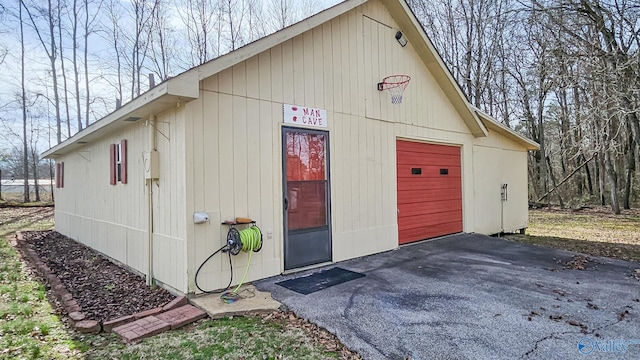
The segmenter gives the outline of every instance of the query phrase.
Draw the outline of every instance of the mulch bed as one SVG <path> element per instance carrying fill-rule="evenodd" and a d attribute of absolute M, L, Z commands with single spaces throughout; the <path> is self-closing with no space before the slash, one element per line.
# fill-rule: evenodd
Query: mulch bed
<path fill-rule="evenodd" d="M 173 300 L 175 296 L 160 287 L 153 289 L 146 285 L 145 279 L 126 270 L 122 267 L 115 264 L 95 251 L 54 231 L 43 232 L 23 232 L 24 239 L 35 251 L 42 260 L 56 275 L 78 303 L 87 318 L 101 322 L 129 315 L 161 306 Z"/>

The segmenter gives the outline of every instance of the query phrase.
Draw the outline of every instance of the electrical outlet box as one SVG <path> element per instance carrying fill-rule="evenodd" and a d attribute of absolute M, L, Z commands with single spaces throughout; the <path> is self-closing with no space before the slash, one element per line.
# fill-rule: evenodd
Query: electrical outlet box
<path fill-rule="evenodd" d="M 159 178 L 159 156 L 158 151 L 155 150 L 147 152 L 143 152 L 143 161 L 145 172 L 145 179 L 150 179 L 154 180 Z"/>

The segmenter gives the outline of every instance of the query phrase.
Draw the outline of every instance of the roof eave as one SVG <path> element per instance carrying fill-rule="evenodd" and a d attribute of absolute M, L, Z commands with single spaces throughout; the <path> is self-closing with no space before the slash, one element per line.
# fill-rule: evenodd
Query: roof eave
<path fill-rule="evenodd" d="M 156 114 L 173 106 L 180 102 L 185 102 L 199 98 L 199 82 L 193 78 L 194 74 L 183 74 L 166 81 L 149 90 L 98 121 L 90 125 L 70 138 L 42 153 L 42 158 L 52 158 L 72 152 L 108 133 L 112 133 L 132 124 L 152 114 Z"/>
<path fill-rule="evenodd" d="M 484 122 L 489 130 L 494 131 L 504 136 L 521 145 L 527 149 L 527 150 L 534 151 L 540 150 L 540 145 L 536 142 L 518 133 L 504 125 L 495 119 L 491 116 L 476 108 L 475 107 L 475 111 L 483 122 Z"/>

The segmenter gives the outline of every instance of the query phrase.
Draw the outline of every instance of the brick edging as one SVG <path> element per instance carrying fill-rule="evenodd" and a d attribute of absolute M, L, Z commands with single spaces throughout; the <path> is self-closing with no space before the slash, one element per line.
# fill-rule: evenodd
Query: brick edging
<path fill-rule="evenodd" d="M 178 296 L 173 300 L 159 307 L 114 319 L 102 322 L 90 319 L 87 319 L 80 306 L 62 282 L 56 275 L 54 271 L 50 269 L 38 255 L 34 249 L 25 241 L 23 232 L 19 231 L 15 233 L 16 247 L 23 258 L 35 269 L 37 274 L 50 286 L 54 295 L 64 308 L 71 323 L 76 331 L 83 333 L 97 334 L 103 331 L 108 333 L 115 327 L 126 324 L 151 313 L 158 314 L 171 310 L 188 303 L 186 296 Z"/>

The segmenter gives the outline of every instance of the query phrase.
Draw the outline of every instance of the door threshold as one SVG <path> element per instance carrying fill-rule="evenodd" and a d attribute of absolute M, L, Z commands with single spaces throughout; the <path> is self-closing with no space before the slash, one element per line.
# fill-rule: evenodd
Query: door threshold
<path fill-rule="evenodd" d="M 318 268 L 323 267 L 330 265 L 335 264 L 334 262 L 330 261 L 326 262 L 311 265 L 303 267 L 292 269 L 286 270 L 282 272 L 282 275 L 287 275 L 304 271 Z"/>

